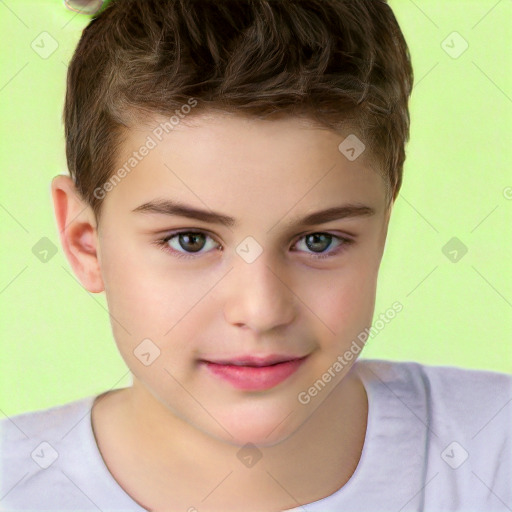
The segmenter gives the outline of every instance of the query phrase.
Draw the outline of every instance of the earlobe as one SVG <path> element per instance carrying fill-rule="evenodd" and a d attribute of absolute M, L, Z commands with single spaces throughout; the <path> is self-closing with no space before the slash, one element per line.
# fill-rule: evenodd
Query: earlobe
<path fill-rule="evenodd" d="M 75 274 L 83 286 L 91 293 L 98 293 L 104 291 L 104 287 L 98 255 L 98 240 L 96 220 L 91 207 L 82 200 L 71 178 L 65 175 L 58 175 L 52 180 L 51 187 L 55 217 L 62 247 Z"/>

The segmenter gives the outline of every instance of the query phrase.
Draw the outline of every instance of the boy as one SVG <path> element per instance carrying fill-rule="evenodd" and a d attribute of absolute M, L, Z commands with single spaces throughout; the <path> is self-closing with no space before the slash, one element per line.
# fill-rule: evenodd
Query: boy
<path fill-rule="evenodd" d="M 2 506 L 4 510 L 233 511 L 329 511 L 510 510 L 512 506 L 511 375 L 494 372 L 376 360 L 358 360 L 373 318 L 378 271 L 385 244 L 391 210 L 400 188 L 409 130 L 408 104 L 413 78 L 408 49 L 390 7 L 380 0 L 309 0 L 299 1 L 115 0 L 85 28 L 69 69 L 64 117 L 69 176 L 56 176 L 51 187 L 62 246 L 77 277 L 90 293 L 106 292 L 114 339 L 133 376 L 133 385 L 46 410 L 23 414 L 2 422 Z M 382 315 L 386 320 L 401 312 L 397 301 Z"/>

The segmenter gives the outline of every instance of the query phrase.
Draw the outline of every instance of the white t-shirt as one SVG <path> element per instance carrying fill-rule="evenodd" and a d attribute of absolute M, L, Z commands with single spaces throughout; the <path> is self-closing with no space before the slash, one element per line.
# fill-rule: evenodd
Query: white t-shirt
<path fill-rule="evenodd" d="M 407 512 L 416 511 L 511 512 L 512 506 L 512 375 L 491 371 L 362 358 L 353 367 L 361 376 L 367 392 L 369 405 L 367 430 L 362 454 L 355 472 L 343 487 L 325 498 L 288 511 L 301 512 Z M 1 420 L 0 510 L 11 512 L 20 510 L 145 512 L 120 486 L 109 472 L 96 445 L 91 425 L 91 407 L 95 397 L 91 396 L 65 405 L 19 415 Z M 198 496 L 197 511 L 201 512 L 202 496 Z"/>

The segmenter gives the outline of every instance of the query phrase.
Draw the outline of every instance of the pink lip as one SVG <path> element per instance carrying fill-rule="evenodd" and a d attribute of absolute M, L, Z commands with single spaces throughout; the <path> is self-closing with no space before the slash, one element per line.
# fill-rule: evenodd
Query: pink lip
<path fill-rule="evenodd" d="M 228 361 L 201 361 L 214 376 L 219 377 L 228 382 L 238 389 L 255 391 L 269 389 L 279 384 L 296 372 L 308 356 L 301 357 L 277 356 L 268 356 L 264 358 L 251 356 L 244 357 L 232 358 Z"/>
<path fill-rule="evenodd" d="M 234 356 L 221 359 L 209 359 L 205 361 L 217 364 L 230 365 L 259 366 L 267 366 L 279 363 L 303 358 L 305 356 L 271 354 L 266 356 L 256 356 L 248 354 L 249 355 Z"/>

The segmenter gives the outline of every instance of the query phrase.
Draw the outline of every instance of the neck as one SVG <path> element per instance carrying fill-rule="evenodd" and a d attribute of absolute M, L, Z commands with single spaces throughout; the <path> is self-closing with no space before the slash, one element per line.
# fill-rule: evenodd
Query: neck
<path fill-rule="evenodd" d="M 108 467 L 123 488 L 137 501 L 150 510 L 169 509 L 169 502 L 176 503 L 176 509 L 218 510 L 283 510 L 321 499 L 335 492 L 349 480 L 359 461 L 366 431 L 367 399 L 364 387 L 357 375 L 349 373 L 320 404 L 305 423 L 289 437 L 271 446 L 243 447 L 212 436 L 177 416 L 155 397 L 144 385 L 134 378 L 133 386 L 116 392 L 111 396 L 110 405 L 104 400 L 102 409 L 97 408 L 97 415 L 98 444 Z M 104 419 L 108 415 L 111 420 L 102 422 L 102 410 Z"/>

